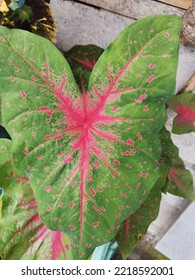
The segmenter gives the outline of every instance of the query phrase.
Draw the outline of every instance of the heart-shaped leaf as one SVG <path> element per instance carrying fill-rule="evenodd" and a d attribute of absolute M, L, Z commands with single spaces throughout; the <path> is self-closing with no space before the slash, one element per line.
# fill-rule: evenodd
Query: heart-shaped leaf
<path fill-rule="evenodd" d="M 0 49 L 4 55 L 0 59 L 0 64 L 8 67 L 0 67 L 0 88 L 3 95 L 2 102 L 3 123 L 13 139 L 13 155 L 16 166 L 23 168 L 29 173 L 31 185 L 38 203 L 39 212 L 44 222 L 49 228 L 66 232 L 74 241 L 74 245 L 79 247 L 79 257 L 84 258 L 97 246 L 108 241 L 114 237 L 120 224 L 140 207 L 159 177 L 158 162 L 161 152 L 159 137 L 159 131 L 165 123 L 167 117 L 164 105 L 168 97 L 174 93 L 181 23 L 181 18 L 174 16 L 155 16 L 138 21 L 125 29 L 114 43 L 109 46 L 101 56 L 93 69 L 90 79 L 88 93 L 80 94 L 67 63 L 54 46 L 44 39 L 23 31 L 11 31 L 1 27 L 1 38 Z"/>
<path fill-rule="evenodd" d="M 169 105 L 177 114 L 173 121 L 173 125 L 172 132 L 176 134 L 183 134 L 193 132 L 195 132 L 195 94 L 189 93 L 183 93 L 176 96 L 173 96 L 169 101 Z"/>
<path fill-rule="evenodd" d="M 0 141 L 0 155 L 1 153 L 0 162 L 0 184 L 2 188 L 0 188 L 0 209 L 2 205 L 2 196 L 1 198 L 2 191 L 4 192 L 3 199 L 3 204 L 2 219 L 0 223 L 0 256 L 4 259 L 44 259 L 42 260 L 51 259 L 74 259 L 78 256 L 71 247 L 72 247 L 71 241 L 66 234 L 59 232 L 49 230 L 43 223 L 40 218 L 37 211 L 37 204 L 33 196 L 33 193 L 30 187 L 28 177 L 22 172 L 15 169 L 12 162 L 11 153 L 11 148 L 12 142 L 8 140 L 2 139 Z"/>

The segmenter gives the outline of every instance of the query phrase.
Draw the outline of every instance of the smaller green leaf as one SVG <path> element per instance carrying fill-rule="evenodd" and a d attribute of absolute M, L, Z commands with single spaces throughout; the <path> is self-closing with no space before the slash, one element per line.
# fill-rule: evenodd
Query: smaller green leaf
<path fill-rule="evenodd" d="M 89 78 L 92 70 L 101 54 L 105 51 L 101 48 L 97 46 L 93 45 L 87 45 L 83 46 L 81 45 L 77 45 L 79 46 L 75 46 L 69 50 L 70 51 L 64 53 L 65 58 L 67 59 L 70 65 L 72 71 L 74 75 L 76 81 L 79 87 L 82 92 L 86 92 L 87 91 Z"/>
<path fill-rule="evenodd" d="M 193 191 L 193 178 L 189 170 L 186 169 L 183 161 L 179 156 L 179 152 L 178 148 L 174 145 L 171 139 L 171 133 L 165 130 L 167 129 L 163 129 L 161 132 L 162 156 L 161 154 L 160 164 L 165 166 L 165 168 L 168 168 L 168 173 L 165 184 L 164 189 L 165 192 L 168 192 L 173 194 L 190 200 L 194 200 L 195 198 L 195 194 Z"/>
<path fill-rule="evenodd" d="M 195 132 L 195 94 L 189 93 L 182 93 L 182 94 L 174 96 L 170 98 L 169 103 L 170 108 L 176 112 L 177 114 L 173 121 L 173 125 L 172 132 L 176 134 L 182 134 L 186 133 Z"/>

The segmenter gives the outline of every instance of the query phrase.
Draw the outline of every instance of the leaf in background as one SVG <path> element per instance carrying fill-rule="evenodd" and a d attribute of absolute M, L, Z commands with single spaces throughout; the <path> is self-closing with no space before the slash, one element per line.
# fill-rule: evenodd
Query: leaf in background
<path fill-rule="evenodd" d="M 13 165 L 11 157 L 11 148 L 12 142 L 8 140 L 4 140 L 0 139 L 0 171 L 1 175 L 0 180 L 0 184 L 4 192 L 3 199 L 3 204 L 2 219 L 0 223 L 0 255 L 2 259 L 36 259 L 40 260 L 61 259 L 75 259 L 78 254 L 72 255 L 75 252 L 73 251 L 70 238 L 64 233 L 50 230 L 44 225 L 39 216 L 37 210 L 37 205 L 30 187 L 28 177 L 22 172 L 16 170 Z M 0 188 L 0 208 L 1 206 L 1 194 L 2 192 Z"/>
<path fill-rule="evenodd" d="M 88 87 L 88 83 L 91 72 L 100 56 L 103 52 L 104 50 L 101 48 L 97 46 L 93 45 L 88 45 L 84 46 L 78 45 L 79 46 L 75 46 L 69 50 L 70 51 L 64 53 L 65 58 L 66 58 L 70 65 L 72 71 L 74 75 L 76 81 L 79 86 L 80 89 L 83 93 L 87 91 Z"/>
<path fill-rule="evenodd" d="M 195 194 L 193 190 L 193 178 L 189 170 L 186 169 L 183 161 L 179 156 L 179 152 L 178 148 L 174 145 L 171 139 L 171 135 L 170 132 L 166 131 L 166 129 L 162 129 L 161 133 L 162 153 L 160 163 L 161 164 L 165 165 L 168 169 L 168 173 L 164 187 L 164 191 L 167 192 L 171 193 L 174 195 L 180 196 L 187 199 L 191 200 L 195 200 Z"/>
<path fill-rule="evenodd" d="M 26 6 L 30 7 L 32 11 L 31 24 L 31 31 L 36 34 L 46 38 L 50 40 L 51 42 L 55 43 L 56 41 L 56 33 L 55 22 L 52 16 L 52 11 L 50 10 L 50 6 L 46 1 L 38 0 L 25 0 L 25 6 Z"/>
<path fill-rule="evenodd" d="M 0 6 L 0 12 L 7 11 L 0 14 L 0 24 L 7 27 L 12 28 L 18 28 L 23 29 L 29 31 L 46 38 L 55 43 L 56 41 L 55 36 L 56 38 L 56 32 L 55 23 L 50 9 L 50 5 L 45 1 L 41 0 L 32 0 L 18 1 L 9 1 L 7 0 L 2 2 L 2 6 Z M 6 1 L 7 5 L 4 5 Z"/>
<path fill-rule="evenodd" d="M 13 154 L 16 166 L 23 168 L 29 173 L 31 185 L 34 191 L 35 197 L 38 202 L 39 212 L 46 225 L 52 229 L 66 232 L 74 241 L 74 245 L 79 247 L 79 258 L 86 258 L 96 246 L 100 245 L 112 239 L 115 235 L 120 224 L 131 214 L 135 212 L 146 199 L 151 189 L 159 178 L 158 162 L 161 152 L 159 133 L 167 118 L 165 106 L 168 96 L 174 93 L 178 54 L 181 19 L 175 16 L 154 16 L 138 21 L 125 29 L 114 43 L 109 46 L 101 56 L 93 69 L 89 85 L 89 91 L 84 94 L 80 94 L 68 65 L 62 55 L 54 46 L 44 39 L 22 31 L 17 30 L 11 31 L 1 27 L 1 40 L 0 49 L 4 54 L 0 59 L 0 65 L 8 65 L 0 69 L 0 85 L 3 96 L 2 112 L 4 124 L 13 140 Z M 56 221 L 53 217 L 59 217 Z"/>
<path fill-rule="evenodd" d="M 193 132 L 195 132 L 195 94 L 189 93 L 184 93 L 177 95 L 170 98 L 169 103 L 170 108 L 176 112 L 177 116 L 174 118 L 173 123 L 172 133 L 179 134 L 183 134 Z"/>

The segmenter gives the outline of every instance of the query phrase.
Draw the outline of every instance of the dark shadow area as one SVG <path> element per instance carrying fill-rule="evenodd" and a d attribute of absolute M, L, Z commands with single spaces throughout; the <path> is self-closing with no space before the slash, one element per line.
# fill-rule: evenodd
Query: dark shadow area
<path fill-rule="evenodd" d="M 12 140 L 11 139 L 11 137 L 10 136 L 4 127 L 0 125 L 0 138 L 4 138 Z"/>

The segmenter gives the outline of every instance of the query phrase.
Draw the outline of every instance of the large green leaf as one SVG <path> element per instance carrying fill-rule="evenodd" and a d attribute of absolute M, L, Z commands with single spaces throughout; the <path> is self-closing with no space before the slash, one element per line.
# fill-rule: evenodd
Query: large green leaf
<path fill-rule="evenodd" d="M 189 93 L 183 93 L 176 96 L 173 96 L 169 101 L 169 105 L 177 114 L 173 121 L 173 125 L 172 132 L 176 134 L 182 134 L 186 133 L 195 132 L 195 94 Z"/>
<path fill-rule="evenodd" d="M 46 40 L 23 31 L 16 30 L 12 31 L 2 28 L 0 32 L 1 36 L 0 49 L 4 55 L 0 59 L 0 65 L 8 65 L 0 68 L 0 88 L 3 95 L 2 102 L 2 110 L 3 122 L 13 140 L 13 155 L 16 166 L 22 168 L 29 173 L 31 185 L 38 203 L 39 212 L 44 222 L 49 228 L 66 232 L 72 238 L 74 245 L 79 247 L 79 257 L 84 258 L 97 246 L 108 241 L 114 237 L 120 224 L 132 213 L 136 211 L 147 197 L 151 189 L 159 177 L 158 162 L 161 152 L 160 143 L 158 135 L 167 118 L 164 105 L 168 97 L 174 93 L 181 23 L 181 18 L 174 16 L 155 16 L 138 21 L 125 29 L 115 42 L 110 45 L 101 56 L 92 72 L 87 93 L 80 94 L 68 65 L 56 48 Z"/>
<path fill-rule="evenodd" d="M 3 188 L 3 204 L 2 219 L 0 222 L 0 255 L 2 259 L 44 259 L 42 260 L 51 259 L 72 259 L 76 258 L 76 252 L 73 251 L 70 238 L 64 233 L 50 230 L 44 225 L 39 216 L 37 210 L 37 205 L 26 174 L 15 169 L 12 162 L 11 153 L 11 141 L 2 139 L 0 141 L 0 185 L 2 189 L 0 189 L 0 209 L 1 207 L 1 193 Z"/>

